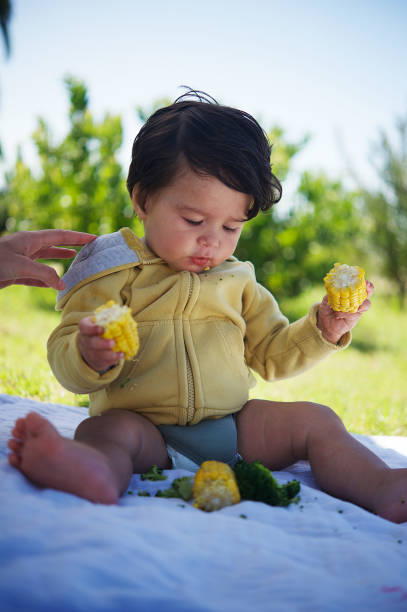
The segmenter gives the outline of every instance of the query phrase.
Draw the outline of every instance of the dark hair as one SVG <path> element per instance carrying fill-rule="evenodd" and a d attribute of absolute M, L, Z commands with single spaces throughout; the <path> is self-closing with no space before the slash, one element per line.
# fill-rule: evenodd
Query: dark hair
<path fill-rule="evenodd" d="M 248 213 L 248 218 L 254 218 L 260 210 L 265 211 L 281 199 L 282 186 L 271 170 L 270 159 L 271 148 L 266 135 L 256 120 L 249 113 L 230 107 L 221 105 L 205 93 L 192 90 L 178 98 L 169 106 L 161 108 L 151 115 L 134 140 L 132 151 L 132 157 L 127 180 L 127 187 L 131 197 L 135 184 L 139 187 L 140 205 L 143 209 L 148 195 L 170 184 L 184 161 L 196 172 L 216 177 L 228 187 L 252 196 L 254 201 Z"/>

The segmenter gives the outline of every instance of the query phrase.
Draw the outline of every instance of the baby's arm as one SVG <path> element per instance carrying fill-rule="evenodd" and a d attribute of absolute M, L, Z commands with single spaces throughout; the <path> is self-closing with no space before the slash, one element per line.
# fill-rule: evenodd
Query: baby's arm
<path fill-rule="evenodd" d="M 103 330 L 102 326 L 95 326 L 92 317 L 95 309 L 110 298 L 121 304 L 124 296 L 128 296 L 129 292 L 127 288 L 131 274 L 127 269 L 90 282 L 75 290 L 63 306 L 63 313 L 61 322 L 51 335 L 48 341 L 48 360 L 55 376 L 63 386 L 74 393 L 91 393 L 103 388 L 112 382 L 119 376 L 123 363 L 117 352 L 109 356 L 106 364 L 106 353 L 96 360 L 91 350 L 111 353 L 111 342 L 115 342 L 101 337 Z M 79 336 L 83 342 L 85 346 L 79 346 Z M 100 374 L 107 369 L 106 373 Z M 100 370 L 96 368 L 106 368 Z"/>
<path fill-rule="evenodd" d="M 245 344 L 245 356 L 247 364 L 267 380 L 276 380 L 297 374 L 311 367 L 330 354 L 347 346 L 351 339 L 350 330 L 354 327 L 361 316 L 370 306 L 369 297 L 373 290 L 373 284 L 362 280 L 367 290 L 362 292 L 357 303 L 354 299 L 353 292 L 349 293 L 351 305 L 347 305 L 341 298 L 338 303 L 333 303 L 334 307 L 348 308 L 357 312 L 335 312 L 328 303 L 328 295 L 323 298 L 322 303 L 314 305 L 306 316 L 290 324 L 282 315 L 274 298 L 268 291 L 256 283 L 248 283 L 243 298 L 244 309 L 242 313 L 246 323 Z"/>
<path fill-rule="evenodd" d="M 345 334 L 338 344 L 332 343 L 324 338 L 321 331 L 317 327 L 316 313 L 321 304 L 314 304 L 307 315 L 291 323 L 282 314 L 273 296 L 264 288 L 260 285 L 256 284 L 254 291 L 249 286 L 244 297 L 244 303 L 248 305 L 242 313 L 246 323 L 245 338 L 245 357 L 247 365 L 261 375 L 264 379 L 269 381 L 281 379 L 296 375 L 312 367 L 331 354 L 346 347 L 350 341 L 350 334 Z"/>
<path fill-rule="evenodd" d="M 117 364 L 123 356 L 123 353 L 114 351 L 115 341 L 111 339 L 106 339 L 101 336 L 105 329 L 95 323 L 92 316 L 87 316 L 79 321 L 79 331 L 77 339 L 80 353 L 85 362 L 98 373 L 102 373 L 106 371 Z"/>

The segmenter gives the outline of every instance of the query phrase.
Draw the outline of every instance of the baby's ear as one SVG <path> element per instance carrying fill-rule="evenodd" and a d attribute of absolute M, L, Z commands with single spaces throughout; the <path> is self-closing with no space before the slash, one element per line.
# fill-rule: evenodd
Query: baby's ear
<path fill-rule="evenodd" d="M 144 219 L 146 214 L 144 208 L 144 204 L 140 195 L 140 191 L 138 183 L 133 187 L 132 196 L 132 202 L 134 210 L 138 217 L 142 220 Z"/>

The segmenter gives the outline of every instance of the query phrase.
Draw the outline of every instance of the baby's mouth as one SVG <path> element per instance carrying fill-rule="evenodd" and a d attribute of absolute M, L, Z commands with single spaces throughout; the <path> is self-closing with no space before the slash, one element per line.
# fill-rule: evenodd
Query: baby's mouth
<path fill-rule="evenodd" d="M 192 261 L 196 266 L 204 268 L 211 267 L 209 266 L 210 260 L 210 258 L 206 257 L 192 257 Z"/>

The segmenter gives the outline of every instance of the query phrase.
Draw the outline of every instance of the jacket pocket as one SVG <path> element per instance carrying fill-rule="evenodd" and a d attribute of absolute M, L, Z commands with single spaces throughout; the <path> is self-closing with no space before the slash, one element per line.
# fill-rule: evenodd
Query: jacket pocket
<path fill-rule="evenodd" d="M 240 409 L 247 399 L 251 379 L 249 370 L 245 362 L 244 353 L 244 340 L 240 329 L 232 322 L 218 319 L 209 321 L 195 323 L 193 327 L 193 337 L 196 354 L 199 366 L 203 397 L 203 403 L 205 407 L 218 413 L 236 411 Z"/>
<path fill-rule="evenodd" d="M 174 332 L 172 321 L 156 323 L 140 323 L 138 327 L 140 346 L 139 351 L 133 360 L 124 366 L 120 376 L 108 389 L 108 394 L 111 401 L 115 406 L 133 409 L 143 412 L 154 406 L 177 406 L 179 399 L 179 395 Z"/>

